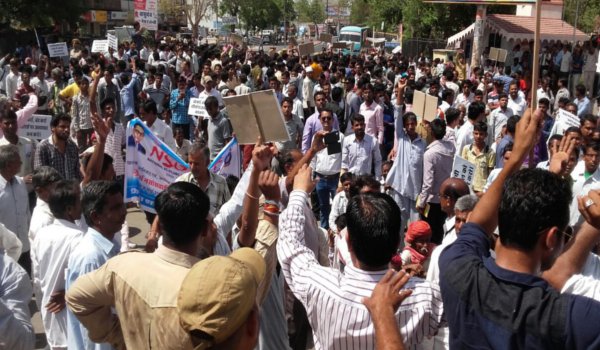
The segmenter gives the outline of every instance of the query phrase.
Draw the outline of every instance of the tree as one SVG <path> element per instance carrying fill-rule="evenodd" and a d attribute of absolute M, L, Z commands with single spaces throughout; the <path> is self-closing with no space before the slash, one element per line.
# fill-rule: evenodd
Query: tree
<path fill-rule="evenodd" d="M 23 28 L 31 28 L 49 26 L 56 22 L 62 22 L 75 23 L 79 17 L 84 11 L 81 0 L 48 0 L 44 1 L 28 0 L 2 0 L 0 3 L 0 23 L 7 23 L 14 27 Z"/>
<path fill-rule="evenodd" d="M 203 18 L 207 15 L 208 11 L 212 9 L 213 11 L 217 10 L 217 0 L 186 0 L 186 3 L 182 7 L 185 14 L 187 20 L 192 26 L 192 36 L 194 39 L 198 38 L 198 30 L 199 24 Z"/>
<path fill-rule="evenodd" d="M 323 23 L 326 18 L 326 14 L 325 9 L 323 3 L 319 0 L 301 0 L 297 2 L 297 6 L 300 20 L 312 22 L 315 26 L 316 32 L 317 37 L 318 35 L 318 24 Z"/>
<path fill-rule="evenodd" d="M 233 16 L 237 16 L 240 22 L 244 23 L 248 30 L 252 30 L 256 28 L 263 29 L 279 24 L 279 20 L 282 16 L 282 11 L 273 0 L 229 0 L 227 1 L 222 1 L 220 8 L 222 12 Z"/>

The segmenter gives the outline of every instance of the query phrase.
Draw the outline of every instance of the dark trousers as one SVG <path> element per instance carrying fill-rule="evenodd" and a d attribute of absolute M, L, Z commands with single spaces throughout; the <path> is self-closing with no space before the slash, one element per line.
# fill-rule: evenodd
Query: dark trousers
<path fill-rule="evenodd" d="M 22 253 L 18 260 L 18 264 L 25 269 L 29 276 L 31 277 L 32 268 L 31 267 L 31 262 L 30 251 L 28 251 Z"/>
<path fill-rule="evenodd" d="M 420 215 L 421 219 L 427 222 L 430 226 L 432 230 L 432 235 L 431 242 L 437 245 L 441 244 L 444 234 L 443 226 L 446 218 L 446 214 L 441 210 L 441 205 L 438 203 L 429 203 L 429 211 L 427 217 Z"/>

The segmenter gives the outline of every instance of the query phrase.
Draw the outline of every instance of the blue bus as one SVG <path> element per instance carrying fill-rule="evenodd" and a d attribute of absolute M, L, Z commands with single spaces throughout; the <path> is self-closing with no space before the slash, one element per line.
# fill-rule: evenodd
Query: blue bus
<path fill-rule="evenodd" d="M 365 44 L 368 35 L 369 27 L 347 26 L 340 29 L 339 37 L 338 38 L 338 42 L 352 43 L 352 49 L 343 49 L 343 55 L 358 55 Z"/>

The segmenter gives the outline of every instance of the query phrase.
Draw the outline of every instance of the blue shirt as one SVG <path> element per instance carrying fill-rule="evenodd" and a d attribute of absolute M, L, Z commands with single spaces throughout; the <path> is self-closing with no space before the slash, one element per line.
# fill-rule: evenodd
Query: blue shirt
<path fill-rule="evenodd" d="M 590 100 L 586 97 L 582 99 L 575 98 L 574 102 L 577 106 L 577 115 L 580 119 L 581 118 L 586 114 L 591 113 L 591 109 Z"/>
<path fill-rule="evenodd" d="M 123 111 L 125 116 L 136 115 L 135 104 L 135 88 L 137 81 L 137 74 L 133 73 L 131 78 L 128 84 L 123 87 L 120 92 L 121 99 Z"/>
<path fill-rule="evenodd" d="M 503 168 L 504 158 L 504 151 L 506 147 L 509 143 L 513 143 L 513 137 L 507 134 L 500 140 L 500 141 L 496 149 L 496 163 L 495 168 Z"/>
<path fill-rule="evenodd" d="M 442 252 L 439 260 L 440 276 L 440 288 L 450 332 L 450 349 L 600 349 L 600 303 L 584 297 L 567 294 L 561 294 L 548 285 L 546 281 L 537 276 L 510 271 L 499 267 L 491 257 L 489 252 L 490 246 L 489 239 L 481 227 L 473 223 L 468 223 L 463 226 L 457 240 Z"/>
<path fill-rule="evenodd" d="M 110 258 L 118 254 L 120 248 L 114 244 L 93 228 L 89 227 L 86 233 L 69 258 L 66 279 L 66 289 L 68 290 L 78 277 L 93 271 L 99 268 Z M 98 344 L 93 342 L 89 339 L 87 330 L 79 321 L 69 309 L 67 316 L 68 326 L 68 349 L 77 350 L 109 350 L 113 348 L 107 343 Z"/>
<path fill-rule="evenodd" d="M 179 124 L 190 124 L 190 119 L 188 115 L 188 110 L 190 99 L 192 96 L 190 90 L 186 90 L 185 97 L 184 99 L 178 99 L 180 90 L 176 89 L 171 92 L 170 101 L 170 108 L 172 112 L 172 123 Z"/>

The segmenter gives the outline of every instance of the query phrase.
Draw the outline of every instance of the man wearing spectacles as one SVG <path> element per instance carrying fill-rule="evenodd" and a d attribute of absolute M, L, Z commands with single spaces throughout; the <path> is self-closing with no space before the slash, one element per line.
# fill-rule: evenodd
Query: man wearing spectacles
<path fill-rule="evenodd" d="M 600 144 L 595 142 L 584 145 L 583 147 L 583 158 L 575 168 L 571 175 L 573 179 L 573 199 L 570 208 L 570 225 L 576 229 L 582 224 L 584 220 L 578 209 L 577 197 L 585 195 L 592 189 L 600 189 L 600 173 L 599 169 L 600 159 Z"/>

